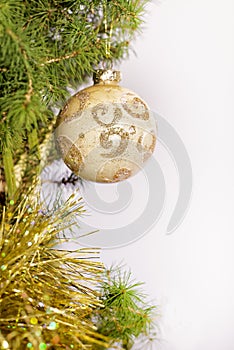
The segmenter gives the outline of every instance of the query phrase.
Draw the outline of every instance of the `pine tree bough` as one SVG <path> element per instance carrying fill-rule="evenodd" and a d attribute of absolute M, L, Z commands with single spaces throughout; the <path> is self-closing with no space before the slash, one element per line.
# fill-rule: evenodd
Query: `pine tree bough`
<path fill-rule="evenodd" d="M 146 1 L 135 0 L 127 1 L 120 0 L 116 1 L 78 1 L 46 0 L 42 2 L 25 0 L 6 0 L 0 4 L 0 34 L 1 38 L 0 59 L 0 81 L 1 85 L 0 100 L 0 153 L 4 155 L 5 149 L 11 155 L 15 166 L 21 154 L 28 150 L 29 136 L 32 130 L 36 130 L 39 145 L 46 136 L 48 127 L 54 117 L 50 107 L 60 105 L 68 95 L 67 86 L 76 87 L 97 68 L 100 63 L 107 60 L 116 61 L 126 57 L 129 50 L 129 44 L 141 28 Z M 12 180 L 6 177 L 8 194 L 12 197 L 16 188 L 16 183 L 11 184 Z M 110 48 L 107 55 L 106 47 L 108 39 Z M 12 167 L 10 172 L 15 171 Z"/>
<path fill-rule="evenodd" d="M 58 62 L 62 60 L 66 60 L 74 57 L 80 54 L 80 51 L 76 51 L 72 53 L 64 56 L 51 59 L 47 60 L 46 62 L 41 64 L 41 66 L 45 66 L 44 65 L 53 63 Z"/>
<path fill-rule="evenodd" d="M 68 95 L 68 87 L 77 88 L 100 64 L 119 61 L 127 56 L 132 41 L 141 28 L 146 1 L 136 0 L 93 1 L 55 0 L 6 0 L 0 2 L 0 86 L 0 216 L 0 349 L 18 350 L 25 349 L 103 349 L 116 344 L 120 348 L 129 349 L 140 333 L 151 337 L 152 307 L 138 302 L 141 296 L 125 276 L 123 280 L 110 277 L 102 264 L 96 261 L 97 251 L 85 248 L 75 252 L 57 250 L 56 244 L 64 229 L 74 224 L 73 216 L 81 215 L 84 210 L 83 205 L 72 197 L 63 205 L 50 212 L 40 202 L 35 192 L 28 190 L 45 164 L 55 120 L 52 108 L 61 106 Z M 75 180 L 71 177 L 63 182 Z"/>

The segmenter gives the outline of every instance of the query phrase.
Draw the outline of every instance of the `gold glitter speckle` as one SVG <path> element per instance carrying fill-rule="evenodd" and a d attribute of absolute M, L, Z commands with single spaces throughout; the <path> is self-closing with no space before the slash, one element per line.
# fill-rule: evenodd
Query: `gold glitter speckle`
<path fill-rule="evenodd" d="M 123 128 L 119 127 L 113 127 L 108 129 L 100 134 L 100 144 L 103 148 L 108 149 L 112 147 L 113 143 L 110 137 L 115 135 L 119 137 L 120 139 L 118 147 L 116 147 L 116 149 L 109 153 L 104 153 L 100 155 L 103 157 L 108 158 L 112 158 L 121 155 L 126 149 L 128 145 L 129 135 Z"/>
<path fill-rule="evenodd" d="M 100 103 L 93 107 L 91 112 L 94 119 L 98 124 L 104 127 L 110 127 L 117 123 L 122 117 L 122 113 L 121 109 L 115 106 L 114 107 L 114 112 L 109 110 L 111 106 L 112 108 L 113 104 L 109 105 L 104 103 Z M 110 112 L 113 116 L 113 118 L 111 122 L 106 122 L 105 120 L 108 116 L 109 118 Z M 99 118 L 102 117 L 102 120 Z"/>
<path fill-rule="evenodd" d="M 80 169 L 83 164 L 83 159 L 82 155 L 80 151 L 76 146 L 76 145 L 71 142 L 68 138 L 64 136 L 60 136 L 58 139 L 58 143 L 65 163 L 74 173 L 78 174 Z"/>
<path fill-rule="evenodd" d="M 146 120 L 150 119 L 149 118 L 149 112 L 147 106 L 143 100 L 142 100 L 138 97 L 129 96 L 128 98 L 122 97 L 122 105 L 124 109 L 128 112 L 128 114 L 135 118 Z"/>
<path fill-rule="evenodd" d="M 120 181 L 124 180 L 130 177 L 131 175 L 131 170 L 126 168 L 122 168 L 118 170 L 113 177 L 113 180 L 117 182 Z"/>

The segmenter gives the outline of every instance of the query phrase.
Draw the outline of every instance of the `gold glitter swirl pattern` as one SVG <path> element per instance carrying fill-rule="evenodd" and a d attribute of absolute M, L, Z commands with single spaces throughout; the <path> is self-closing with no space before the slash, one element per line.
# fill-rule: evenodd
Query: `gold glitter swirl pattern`
<path fill-rule="evenodd" d="M 125 158 L 114 158 L 116 159 L 111 159 L 105 162 L 97 172 L 96 179 L 97 182 L 106 183 L 113 183 L 122 181 L 128 178 L 133 175 L 138 171 L 139 171 L 139 166 L 135 163 L 131 162 L 129 159 Z"/>
<path fill-rule="evenodd" d="M 114 182 L 117 182 L 122 181 L 130 177 L 132 174 L 131 170 L 126 168 L 122 168 L 120 169 L 114 174 L 113 178 Z"/>
<path fill-rule="evenodd" d="M 147 106 L 140 98 L 135 96 L 130 93 L 127 93 L 121 98 L 122 104 L 123 107 L 128 114 L 135 118 L 146 120 L 150 119 L 149 118 L 149 111 Z"/>
<path fill-rule="evenodd" d="M 90 93 L 86 91 L 82 91 L 80 92 L 79 92 L 70 99 L 59 114 L 57 123 L 58 125 L 62 123 L 63 122 L 67 123 L 75 119 L 80 117 L 82 115 L 82 111 L 86 108 L 87 102 L 88 101 L 90 97 Z"/>
<path fill-rule="evenodd" d="M 123 128 L 119 127 L 111 127 L 100 134 L 100 144 L 103 148 L 108 149 L 112 148 L 113 146 L 113 140 L 110 139 L 113 137 L 120 139 L 119 145 L 116 149 L 109 153 L 102 153 L 101 156 L 105 158 L 112 158 L 120 155 L 123 154 L 126 149 L 128 145 L 129 139 L 129 134 Z"/>
<path fill-rule="evenodd" d="M 138 139 L 136 146 L 138 151 L 141 153 L 144 152 L 144 148 L 142 144 L 143 136 L 142 134 Z"/>
<path fill-rule="evenodd" d="M 142 153 L 144 162 L 151 156 L 154 151 L 156 143 L 156 139 L 155 135 L 151 134 L 147 134 L 146 136 L 145 134 L 145 141 L 142 134 L 138 139 L 136 146 L 136 147 L 140 154 L 141 153 Z"/>
<path fill-rule="evenodd" d="M 79 92 L 74 96 L 79 99 L 80 106 L 80 110 L 84 110 L 85 106 L 86 106 L 86 102 L 88 101 L 90 97 L 90 93 L 86 91 L 81 91 Z"/>
<path fill-rule="evenodd" d="M 152 142 L 150 146 L 149 145 L 149 150 L 152 154 L 153 153 L 156 145 L 156 139 L 155 135 L 151 134 L 150 134 L 152 138 Z"/>
<path fill-rule="evenodd" d="M 141 135 L 138 139 L 137 144 L 136 146 L 139 152 L 145 152 L 145 151 L 153 153 L 154 149 L 155 149 L 156 141 L 156 137 L 152 134 L 149 134 L 145 135 L 145 141 L 143 135 Z"/>
<path fill-rule="evenodd" d="M 114 108 L 113 117 L 112 121 L 108 123 L 100 119 L 100 117 L 104 117 L 101 119 L 106 119 L 104 118 L 108 117 L 109 108 L 108 104 L 102 103 L 100 103 L 93 107 L 91 112 L 94 119 L 98 124 L 104 127 L 110 127 L 112 126 L 119 121 L 122 117 L 122 112 L 120 108 L 118 107 L 116 107 Z"/>
<path fill-rule="evenodd" d="M 67 103 L 58 118 L 59 122 L 56 132 L 56 137 L 60 138 L 60 149 L 62 149 L 62 157 L 70 169 L 81 177 L 89 181 L 106 182 L 116 182 L 126 178 L 131 171 L 131 176 L 141 169 L 145 160 L 151 156 L 154 150 L 156 138 L 155 122 L 153 116 L 150 112 L 147 105 L 136 93 L 115 84 L 108 80 L 108 84 L 99 83 L 84 89 L 73 96 Z"/>
<path fill-rule="evenodd" d="M 59 136 L 57 141 L 64 161 L 67 166 L 77 175 L 82 168 L 84 164 L 82 155 L 80 151 L 76 146 L 76 145 L 69 140 L 66 136 Z"/>

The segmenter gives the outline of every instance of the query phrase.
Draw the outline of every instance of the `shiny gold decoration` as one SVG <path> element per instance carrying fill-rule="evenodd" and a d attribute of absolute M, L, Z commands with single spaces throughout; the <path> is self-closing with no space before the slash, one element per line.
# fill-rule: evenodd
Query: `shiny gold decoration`
<path fill-rule="evenodd" d="M 97 70 L 94 74 L 94 85 L 84 89 L 70 98 L 65 106 L 60 113 L 57 120 L 56 137 L 59 150 L 64 161 L 71 170 L 82 178 L 92 181 L 109 183 L 121 181 L 133 175 L 143 167 L 145 162 L 152 154 L 154 150 L 156 141 L 156 124 L 154 118 L 147 105 L 138 95 L 131 91 L 118 85 L 121 75 L 119 71 L 107 70 Z"/>
<path fill-rule="evenodd" d="M 71 142 L 66 136 L 59 136 L 58 139 L 59 144 L 60 144 L 62 155 L 64 158 L 65 163 L 70 167 L 73 166 L 74 172 L 77 173 L 81 167 L 83 163 L 83 160 L 81 152 L 79 150 L 76 145 Z M 76 161 L 74 164 L 73 160 L 76 159 Z"/>
<path fill-rule="evenodd" d="M 106 161 L 103 165 L 99 170 L 97 174 L 97 177 L 102 181 L 100 182 L 109 183 L 117 182 L 125 180 L 131 176 L 132 176 L 132 172 L 136 173 L 139 169 L 135 163 L 130 164 L 130 162 L 123 159 L 113 159 Z"/>
<path fill-rule="evenodd" d="M 93 79 L 95 84 L 96 84 L 108 81 L 109 82 L 117 82 L 117 83 L 121 81 L 121 73 L 120 71 L 106 70 L 99 69 L 94 72 L 94 74 Z"/>
<path fill-rule="evenodd" d="M 99 253 L 93 249 L 80 249 L 74 252 L 56 250 L 55 245 L 58 241 L 57 236 L 63 229 L 72 225 L 74 215 L 81 214 L 83 210 L 82 202 L 71 197 L 64 205 L 50 214 L 36 202 L 35 193 L 29 194 L 25 193 L 24 199 L 20 204 L 12 200 L 7 204 L 7 210 L 3 210 L 0 228 L 0 349 L 21 350 L 29 349 L 33 350 L 62 349 L 91 349 L 101 346 L 108 347 L 108 339 L 96 332 L 94 324 L 91 317 L 94 310 L 102 306 L 98 293 L 94 290 L 104 271 L 103 265 L 93 259 Z"/>

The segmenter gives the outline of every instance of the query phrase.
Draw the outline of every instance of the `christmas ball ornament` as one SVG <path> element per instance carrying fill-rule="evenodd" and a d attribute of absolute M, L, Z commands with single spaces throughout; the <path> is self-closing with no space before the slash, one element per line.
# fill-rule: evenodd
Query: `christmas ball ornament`
<path fill-rule="evenodd" d="M 154 150 L 156 141 L 156 122 L 147 105 L 136 93 L 120 86 L 121 75 L 119 71 L 107 70 L 97 70 L 94 74 L 94 85 L 80 91 L 70 98 L 58 116 L 55 135 L 57 144 L 63 159 L 66 164 L 74 173 L 87 180 L 104 183 L 111 183 L 121 181 L 126 179 L 133 175 L 142 168 L 145 162 L 152 154 Z"/>

